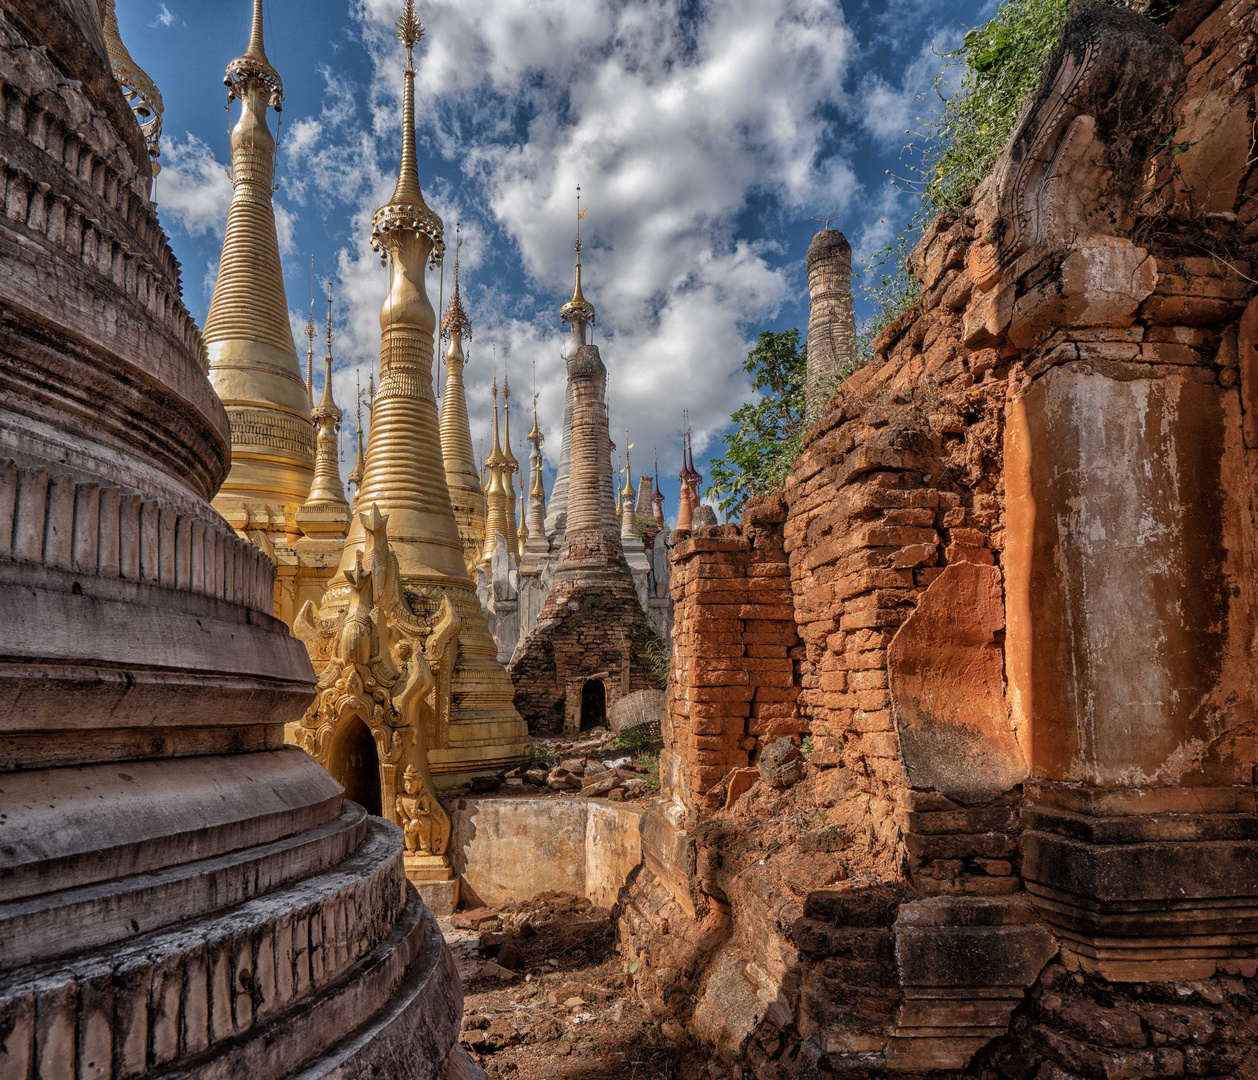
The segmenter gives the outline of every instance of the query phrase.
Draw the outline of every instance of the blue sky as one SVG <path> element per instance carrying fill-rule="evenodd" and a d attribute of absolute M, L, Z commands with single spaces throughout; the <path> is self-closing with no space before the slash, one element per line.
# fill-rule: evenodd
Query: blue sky
<path fill-rule="evenodd" d="M 571 293 L 575 184 L 583 187 L 584 292 L 599 311 L 595 336 L 610 375 L 612 437 L 621 447 L 628 427 L 635 478 L 658 447 L 667 516 L 676 518 L 682 410 L 689 409 L 699 470 L 720 451 L 730 412 L 752 395 L 740 363 L 760 330 L 807 326 L 803 253 L 823 217 L 846 233 L 858 258 L 883 246 L 911 215 L 910 197 L 891 186 L 906 135 L 927 104 L 918 100 L 967 29 L 992 17 L 994 0 L 887 0 L 881 3 L 782 0 L 418 0 L 426 34 L 416 59 L 420 181 L 452 240 L 456 219 L 463 222 L 462 283 L 474 333 L 466 376 L 474 443 L 490 434 L 494 356 L 513 381 L 513 442 L 526 433 L 535 361 L 539 417 L 548 442 L 547 491 L 558 456 L 564 378 L 558 308 Z M 332 278 L 337 299 L 334 390 L 346 414 L 343 472 L 351 465 L 353 383 L 376 365 L 384 272 L 367 245 L 370 216 L 390 195 L 397 168 L 402 54 L 392 30 L 401 0 L 267 0 L 265 48 L 286 84 L 275 199 L 288 302 L 303 363 L 312 254 L 320 283 Z M 229 126 L 222 70 L 247 44 L 252 0 L 117 0 L 120 29 L 131 53 L 154 79 L 164 96 L 163 170 L 156 189 L 159 212 L 183 268 L 185 301 L 200 322 L 209 306 L 229 199 Z M 429 274 L 429 295 L 438 303 L 439 277 Z M 447 261 L 444 291 L 448 300 L 453 262 Z"/>

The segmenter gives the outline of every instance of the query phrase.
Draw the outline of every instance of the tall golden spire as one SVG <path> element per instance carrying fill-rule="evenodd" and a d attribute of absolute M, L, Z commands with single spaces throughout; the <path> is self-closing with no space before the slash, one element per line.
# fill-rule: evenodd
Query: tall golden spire
<path fill-rule="evenodd" d="M 492 386 L 494 409 L 493 441 L 490 453 L 486 456 L 483 463 L 489 470 L 489 480 L 486 488 L 487 514 L 483 552 L 481 558 L 481 565 L 489 566 L 497 546 L 498 534 L 508 539 L 507 514 L 508 498 L 513 503 L 513 494 L 509 495 L 506 484 L 508 479 L 504 467 L 506 459 L 502 451 L 499 436 L 498 389 L 496 370 Z"/>
<path fill-rule="evenodd" d="M 381 304 L 381 372 L 372 402 L 363 478 L 356 505 L 373 513 L 354 515 L 339 566 L 320 604 L 320 617 L 332 617 L 349 607 L 350 576 L 368 548 L 367 523 L 377 512 L 388 518 L 387 537 L 399 577 L 406 582 L 405 611 L 389 616 L 415 620 L 430 629 L 457 626 L 454 638 L 430 659 L 439 685 L 449 689 L 437 698 L 437 740 L 428 754 L 434 774 L 475 771 L 481 765 L 512 759 L 519 753 L 527 732 L 513 704 L 514 691 L 468 573 L 445 473 L 433 376 L 436 315 L 426 293 L 425 270 L 445 256 L 441 220 L 422 200 L 415 157 L 413 49 L 422 31 L 415 17 L 413 0 L 408 0 L 397 30 L 407 52 L 402 113 L 402 149 L 397 186 L 390 201 L 373 215 L 371 243 L 388 267 L 388 291 Z"/>
<path fill-rule="evenodd" d="M 630 452 L 633 444 L 630 442 L 628 428 L 625 432 L 625 482 L 620 492 L 621 514 L 621 539 L 622 549 L 627 556 L 642 552 L 644 548 L 643 540 L 638 528 L 635 500 L 635 490 L 632 481 Z"/>
<path fill-rule="evenodd" d="M 517 552 L 519 546 L 514 494 L 515 487 L 514 478 L 519 469 L 519 463 L 512 452 L 511 445 L 509 400 L 510 396 L 509 377 L 504 373 L 503 395 L 504 411 L 504 442 L 502 472 L 503 476 L 503 484 L 506 494 L 506 522 L 507 530 L 505 534 L 509 550 Z"/>
<path fill-rule="evenodd" d="M 314 256 L 311 255 L 311 296 L 310 309 L 307 326 L 305 332 L 308 342 L 307 365 L 306 375 L 307 395 L 313 408 L 314 403 L 313 396 L 313 341 L 316 335 L 314 316 Z"/>
<path fill-rule="evenodd" d="M 240 117 L 231 134 L 233 196 L 229 207 L 219 271 L 204 331 L 210 363 L 210 379 L 228 411 L 232 437 L 232 469 L 213 504 L 238 526 L 244 517 L 243 502 L 302 504 L 310 491 L 314 466 L 310 416 L 311 402 L 295 350 L 281 268 L 273 206 L 275 142 L 267 123 L 267 107 L 281 108 L 282 82 L 264 54 L 261 0 L 254 0 L 252 33 L 247 51 L 228 65 L 224 81 L 231 99 L 241 101 Z"/>
<path fill-rule="evenodd" d="M 334 505 L 348 507 L 339 471 L 339 432 L 343 414 L 334 401 L 332 385 L 333 354 L 332 283 L 328 282 L 328 313 L 326 331 L 325 379 L 321 399 L 311 412 L 316 434 L 315 474 L 310 493 L 304 505 L 308 507 L 318 505 Z"/>
<path fill-rule="evenodd" d="M 537 394 L 534 392 L 533 407 L 533 426 L 526 438 L 533 448 L 533 485 L 529 494 L 544 497 L 544 491 L 542 469 L 542 448 L 544 444 L 544 437 L 539 428 L 537 414 Z"/>
<path fill-rule="evenodd" d="M 527 485 L 525 476 L 521 471 L 520 480 L 520 510 L 519 525 L 517 531 L 517 557 L 523 558 L 530 532 L 527 520 L 528 507 L 527 502 Z M 514 490 L 512 494 L 513 502 L 513 516 L 514 514 Z"/>
<path fill-rule="evenodd" d="M 460 226 L 456 224 L 454 283 L 451 298 L 440 327 L 449 338 L 446 354 L 446 378 L 439 421 L 442 454 L 446 478 L 454 514 L 463 546 L 465 563 L 471 577 L 483 551 L 487 503 L 473 455 L 463 375 L 466 360 L 462 343 L 471 339 L 472 327 L 461 302 L 459 268 Z"/>
<path fill-rule="evenodd" d="M 348 477 L 348 481 L 353 489 L 352 508 L 357 506 L 357 492 L 361 486 L 365 466 L 362 425 L 362 399 L 363 393 L 360 380 L 360 372 L 356 369 L 356 437 L 357 451 L 354 465 Z"/>
<path fill-rule="evenodd" d="M 629 431 L 625 428 L 625 483 L 620 493 L 622 501 L 627 505 L 632 505 L 630 501 L 634 495 L 635 491 L 632 483 L 630 457 L 630 453 L 633 444 L 629 441 Z"/>
<path fill-rule="evenodd" d="M 441 220 L 425 203 L 418 178 L 414 121 L 414 81 L 413 50 L 425 31 L 415 16 L 413 0 L 406 0 L 404 12 L 396 24 L 399 39 L 406 48 L 402 117 L 402 142 L 398 177 L 392 199 L 373 216 L 371 243 L 385 264 L 390 253 L 388 240 L 401 230 L 427 238 L 429 266 L 434 267 L 441 262 L 444 254 L 443 226 Z"/>
<path fill-rule="evenodd" d="M 522 526 L 520 530 L 521 537 L 527 537 L 521 544 L 522 551 L 531 542 L 531 549 L 540 555 L 549 551 L 549 545 L 545 528 L 546 505 L 543 481 L 543 454 L 544 438 L 538 424 L 537 409 L 536 375 L 534 366 L 533 425 L 526 438 L 531 447 L 530 460 L 531 488 L 528 495 L 527 509 L 522 509 Z M 522 494 L 526 485 L 523 475 L 521 481 Z"/>

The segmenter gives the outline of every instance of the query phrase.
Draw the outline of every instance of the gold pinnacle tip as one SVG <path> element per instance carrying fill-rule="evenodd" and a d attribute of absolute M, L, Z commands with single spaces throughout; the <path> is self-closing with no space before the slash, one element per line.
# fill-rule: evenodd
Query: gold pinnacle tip
<path fill-rule="evenodd" d="M 415 15 L 414 4 L 413 0 L 407 0 L 403 15 L 395 22 L 399 39 L 409 51 L 416 43 L 422 36 L 424 28 Z"/>

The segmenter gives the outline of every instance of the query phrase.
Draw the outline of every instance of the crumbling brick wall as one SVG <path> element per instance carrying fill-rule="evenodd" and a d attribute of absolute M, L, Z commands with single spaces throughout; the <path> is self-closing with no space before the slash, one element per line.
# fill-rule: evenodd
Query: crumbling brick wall
<path fill-rule="evenodd" d="M 875 360 L 845 382 L 805 441 L 773 519 L 694 533 L 677 552 L 679 632 L 662 801 L 644 821 L 644 864 L 621 899 L 620 940 L 648 1009 L 713 1052 L 712 1077 L 747 1068 L 757 1077 L 940 1073 L 1013 1079 L 1244 1073 L 1258 960 L 1244 935 L 1258 903 L 1235 893 L 1258 842 L 1253 776 L 1258 729 L 1253 641 L 1258 534 L 1252 529 L 1258 387 L 1258 177 L 1253 132 L 1258 129 L 1258 1 L 1214 0 L 1183 4 L 1166 27 L 1083 0 L 1002 158 L 967 209 L 935 221 L 910 259 L 923 297 L 874 341 Z M 744 641 L 731 621 L 750 551 L 779 543 L 789 569 L 794 630 L 792 711 L 781 733 L 813 748 L 799 781 L 780 785 L 762 765 L 770 729 L 752 732 L 751 689 L 724 675 Z M 707 559 L 720 583 L 687 591 Z M 1104 1028 L 1108 1008 L 1126 1010 L 1114 1032 Z M 703 698 L 704 733 L 687 704 Z"/>
<path fill-rule="evenodd" d="M 780 533 L 787 509 L 781 498 L 754 502 L 740 525 L 713 526 L 694 533 L 678 532 L 674 544 L 671 586 L 675 607 L 673 672 L 669 692 L 670 747 L 677 757 L 685 792 L 698 806 L 717 810 L 728 797 L 730 771 L 746 768 L 756 749 L 779 737 L 808 731 L 795 706 L 798 691 L 794 669 L 799 653 L 788 567 Z"/>

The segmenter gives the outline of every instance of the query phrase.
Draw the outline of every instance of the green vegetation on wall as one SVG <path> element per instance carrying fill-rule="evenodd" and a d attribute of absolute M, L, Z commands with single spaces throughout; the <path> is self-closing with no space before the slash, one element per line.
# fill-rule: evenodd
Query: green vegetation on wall
<path fill-rule="evenodd" d="M 858 328 L 858 367 L 871 358 L 871 343 L 882 330 L 920 299 L 920 286 L 907 267 L 909 254 L 927 226 L 942 212 L 961 210 L 995 163 L 1011 135 L 1028 96 L 1038 89 L 1045 62 L 1060 40 L 1072 0 L 1003 0 L 993 20 L 968 32 L 959 50 L 944 55 L 947 62 L 927 96 L 938 103 L 932 115 L 918 120 L 924 129 L 905 148 L 907 176 L 893 181 L 919 197 L 913 215 L 889 245 L 865 260 L 858 290 L 873 313 Z M 743 366 L 760 398 L 732 413 L 733 432 L 725 437 L 725 457 L 710 463 L 710 488 L 728 517 L 739 516 L 749 496 L 780 489 L 798 453 L 803 432 L 806 345 L 801 344 L 799 329 L 780 333 L 764 332 Z M 1106 0 L 1164 23 L 1178 7 L 1181 0 Z"/>
<path fill-rule="evenodd" d="M 1060 40 L 1072 0 L 1003 0 L 993 20 L 967 33 L 960 49 L 944 55 L 947 61 L 928 96 L 938 103 L 932 115 L 918 120 L 924 129 L 905 149 L 908 177 L 896 177 L 894 182 L 921 197 L 907 225 L 888 246 L 865 261 L 861 293 L 875 313 L 862 324 L 858 342 L 862 362 L 870 358 L 870 344 L 879 332 L 918 300 L 921 290 L 907 267 L 907 257 L 925 229 L 941 212 L 961 210 L 996 162 L 1011 135 L 1028 96 L 1038 89 L 1045 63 Z M 1157 21 L 1166 21 L 1179 5 L 1179 0 L 1106 0 L 1118 6 L 1129 7 Z M 947 87 L 959 81 L 956 91 L 948 94 Z"/>

